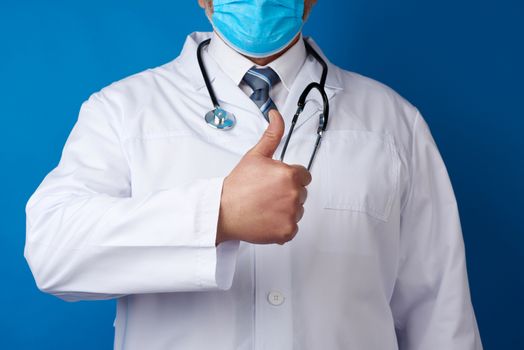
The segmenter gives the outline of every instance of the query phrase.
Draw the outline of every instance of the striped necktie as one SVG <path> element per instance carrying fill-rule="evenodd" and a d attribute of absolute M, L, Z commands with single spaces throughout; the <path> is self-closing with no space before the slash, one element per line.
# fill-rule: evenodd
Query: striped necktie
<path fill-rule="evenodd" d="M 268 115 L 269 109 L 277 109 L 269 95 L 269 91 L 271 87 L 278 83 L 280 79 L 273 69 L 268 67 L 264 68 L 252 68 L 248 70 L 243 79 L 244 82 L 254 90 L 250 97 L 255 103 L 263 114 L 267 121 L 269 121 Z"/>

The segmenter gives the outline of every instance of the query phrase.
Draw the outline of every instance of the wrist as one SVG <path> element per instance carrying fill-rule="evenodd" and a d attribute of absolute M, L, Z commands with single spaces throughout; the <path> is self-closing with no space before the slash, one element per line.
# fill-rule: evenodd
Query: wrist
<path fill-rule="evenodd" d="M 227 234 L 227 232 L 224 226 L 224 221 L 221 216 L 223 215 L 219 214 L 219 218 L 217 228 L 215 245 L 217 246 L 221 243 L 230 239 Z M 219 211 L 222 212 L 222 209 Z"/>

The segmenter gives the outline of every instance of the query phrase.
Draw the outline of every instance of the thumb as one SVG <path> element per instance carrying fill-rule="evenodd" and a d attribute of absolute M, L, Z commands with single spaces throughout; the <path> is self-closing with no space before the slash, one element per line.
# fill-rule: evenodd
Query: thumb
<path fill-rule="evenodd" d="M 268 126 L 259 141 L 248 153 L 256 153 L 265 157 L 273 158 L 272 157 L 282 138 L 284 131 L 284 121 L 280 113 L 275 109 L 271 109 L 268 114 L 270 122 Z"/>

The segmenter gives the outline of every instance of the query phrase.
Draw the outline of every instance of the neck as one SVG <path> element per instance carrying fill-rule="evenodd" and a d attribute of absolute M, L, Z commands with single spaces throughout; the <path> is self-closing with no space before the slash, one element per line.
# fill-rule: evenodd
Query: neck
<path fill-rule="evenodd" d="M 253 62 L 257 65 L 262 66 L 264 66 L 275 60 L 281 56 L 298 41 L 300 37 L 300 33 L 299 33 L 288 46 L 284 49 L 277 53 L 267 57 L 257 58 L 244 55 L 243 56 L 247 58 Z"/>

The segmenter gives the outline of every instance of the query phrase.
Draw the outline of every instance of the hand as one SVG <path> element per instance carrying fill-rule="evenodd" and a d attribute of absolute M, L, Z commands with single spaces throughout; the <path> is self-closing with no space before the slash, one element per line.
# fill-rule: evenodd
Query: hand
<path fill-rule="evenodd" d="M 258 143 L 246 153 L 232 171 L 224 180 L 221 198 L 216 244 L 229 240 L 240 240 L 252 243 L 263 244 L 275 243 L 282 244 L 293 239 L 298 231 L 297 222 L 302 218 L 304 211 L 303 205 L 307 196 L 306 186 L 311 182 L 311 175 L 307 169 L 300 165 L 288 165 L 280 161 L 272 159 L 273 154 L 281 141 L 284 131 L 284 121 L 279 112 L 273 109 L 269 113 L 270 123 Z"/>

